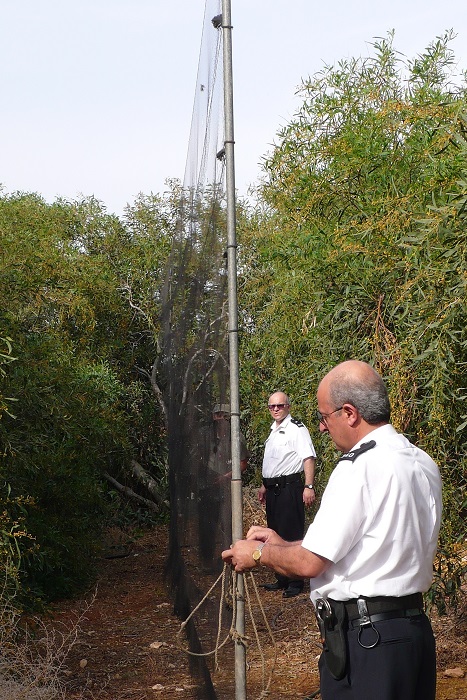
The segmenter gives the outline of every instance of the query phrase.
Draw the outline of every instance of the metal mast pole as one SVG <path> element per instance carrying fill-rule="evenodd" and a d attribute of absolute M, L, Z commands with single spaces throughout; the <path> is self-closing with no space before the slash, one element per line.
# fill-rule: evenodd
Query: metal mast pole
<path fill-rule="evenodd" d="M 227 243 L 229 330 L 230 398 L 231 408 L 232 480 L 231 484 L 232 504 L 232 531 L 233 543 L 243 537 L 243 519 L 242 486 L 240 463 L 240 421 L 239 398 L 238 316 L 237 295 L 237 262 L 235 186 L 233 96 L 232 45 L 231 4 L 230 0 L 222 0 L 223 59 L 224 73 L 224 101 L 226 176 L 227 218 Z M 235 700 L 246 700 L 246 647 L 240 640 L 244 639 L 245 627 L 244 580 L 242 575 L 237 575 L 237 611 L 236 630 L 238 637 L 235 643 Z"/>

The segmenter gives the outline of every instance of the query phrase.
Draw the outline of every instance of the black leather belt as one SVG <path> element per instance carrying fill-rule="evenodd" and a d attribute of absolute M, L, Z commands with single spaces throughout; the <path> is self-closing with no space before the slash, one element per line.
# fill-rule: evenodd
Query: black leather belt
<path fill-rule="evenodd" d="M 274 487 L 284 488 L 285 485 L 291 483 L 301 480 L 303 472 L 297 472 L 290 475 L 285 476 L 285 475 L 280 476 L 271 478 L 262 478 L 263 485 L 267 488 L 276 488 Z"/>
<path fill-rule="evenodd" d="M 423 614 L 423 597 L 421 593 L 417 593 L 401 597 L 384 597 L 384 596 L 369 598 L 362 597 L 366 603 L 366 607 L 369 618 L 369 622 L 374 622 L 401 617 L 411 617 Z M 362 624 L 362 619 L 358 604 L 356 599 L 344 601 L 345 607 L 349 624 L 353 627 Z"/>

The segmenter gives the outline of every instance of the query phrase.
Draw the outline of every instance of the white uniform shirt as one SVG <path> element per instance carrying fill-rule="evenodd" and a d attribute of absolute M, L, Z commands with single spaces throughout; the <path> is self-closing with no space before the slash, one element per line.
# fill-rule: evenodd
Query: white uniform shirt
<path fill-rule="evenodd" d="M 312 602 L 319 597 L 328 597 L 338 600 L 346 600 L 360 596 L 402 596 L 428 590 L 432 580 L 432 568 L 440 525 L 442 502 L 440 473 L 434 461 L 423 451 L 413 445 L 389 424 L 374 430 L 355 446 L 354 451 L 363 443 L 375 440 L 376 446 L 357 456 L 354 462 L 345 460 L 339 462 L 332 473 L 322 497 L 321 506 L 302 543 L 303 547 L 334 562 L 326 572 L 310 581 Z"/>
<path fill-rule="evenodd" d="M 294 420 L 289 413 L 278 426 L 275 421 L 271 427 L 271 432 L 265 443 L 265 449 L 262 470 L 262 478 L 273 478 L 279 476 L 289 475 L 303 471 L 303 459 L 317 456 L 308 430 L 302 422 Z"/>

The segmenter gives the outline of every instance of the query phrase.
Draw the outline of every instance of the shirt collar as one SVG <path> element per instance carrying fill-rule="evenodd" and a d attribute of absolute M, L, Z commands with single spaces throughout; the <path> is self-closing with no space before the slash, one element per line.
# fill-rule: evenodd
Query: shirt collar
<path fill-rule="evenodd" d="M 383 425 L 376 428 L 369 433 L 357 443 L 350 451 L 357 449 L 364 443 L 370 440 L 374 440 L 378 443 L 378 437 L 382 437 L 391 433 L 396 433 L 395 429 L 390 423 Z"/>

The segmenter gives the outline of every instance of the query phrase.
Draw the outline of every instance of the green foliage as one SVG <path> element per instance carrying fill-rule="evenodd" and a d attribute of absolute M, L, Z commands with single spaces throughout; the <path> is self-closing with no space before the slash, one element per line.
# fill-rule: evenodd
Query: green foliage
<path fill-rule="evenodd" d="M 0 338 L 0 347 L 4 346 L 4 351 L 0 353 L 0 387 L 2 386 L 5 375 L 6 377 L 6 372 L 2 365 L 7 365 L 16 359 L 16 358 L 12 356 L 12 344 L 10 338 Z M 11 397 L 5 397 L 0 390 L 0 421 L 3 413 L 5 413 L 13 417 L 10 411 L 11 409 L 11 402 L 15 402 L 15 398 Z"/>
<path fill-rule="evenodd" d="M 0 599 L 3 608 L 6 601 L 21 597 L 20 588 L 20 570 L 22 562 L 22 554 L 32 552 L 35 546 L 34 539 L 25 531 L 25 517 L 26 509 L 31 503 L 31 499 L 22 497 L 12 497 L 10 485 L 4 485 L 0 492 L 0 568 L 3 573 L 0 590 Z"/>
<path fill-rule="evenodd" d="M 249 406 L 253 435 L 265 435 L 265 403 L 269 392 L 280 388 L 291 394 L 294 412 L 314 429 L 315 393 L 319 379 L 337 362 L 353 357 L 372 362 L 387 380 L 391 398 L 393 423 L 438 460 L 444 480 L 445 515 L 441 542 L 446 557 L 465 537 L 465 502 L 456 495 L 466 489 L 465 392 L 467 137 L 467 101 L 465 81 L 451 75 L 454 58 L 448 45 L 453 35 L 447 31 L 414 60 L 406 60 L 392 46 L 393 37 L 375 42 L 373 58 L 344 60 L 334 67 L 327 67 L 302 85 L 303 103 L 295 118 L 279 132 L 279 143 L 265 163 L 266 179 L 260 208 L 241 217 L 241 256 L 240 305 L 243 309 L 241 354 L 243 405 Z M 326 466 L 320 477 L 325 482 L 333 463 L 333 449 L 312 432 Z"/>
<path fill-rule="evenodd" d="M 14 417 L 9 400 L 1 399 L 3 415 L 0 424 L 0 483 L 9 483 L 12 497 L 5 504 L 5 533 L 17 523 L 15 504 L 21 503 L 24 528 L 35 544 L 31 549 L 29 540 L 20 543 L 19 578 L 25 603 L 56 598 L 83 588 L 93 576 L 92 566 L 108 511 L 107 488 L 102 478 L 104 471 L 125 482 L 130 469 L 131 456 L 156 458 L 162 437 L 152 397 L 138 374 L 137 366 L 149 367 L 154 353 L 153 339 L 131 306 L 135 288 L 147 290 L 156 243 L 149 232 L 140 233 L 124 227 L 118 219 L 106 215 L 99 203 L 92 199 L 73 204 L 60 201 L 48 206 L 37 195 L 17 195 L 0 200 L 0 327 L 5 338 L 13 338 L 16 360 L 2 371 L 1 396 L 16 398 Z M 4 342 L 0 364 L 11 360 L 11 341 Z M 156 282 L 151 280 L 152 294 Z"/>
<path fill-rule="evenodd" d="M 2 467 L 2 478 L 8 478 L 15 496 L 27 495 L 31 499 L 25 513 L 28 532 L 34 537 L 37 548 L 22 557 L 22 582 L 33 596 L 47 599 L 67 594 L 87 583 L 92 572 L 90 565 L 95 554 L 104 515 L 101 473 L 113 463 L 121 463 L 126 454 L 124 415 L 122 409 L 122 388 L 110 370 L 104 366 L 75 365 L 74 358 L 68 356 L 49 339 L 44 339 L 35 346 L 24 348 L 11 380 L 22 399 L 17 404 L 16 420 L 5 422 L 8 444 Z M 60 349 L 62 356 L 54 359 Z"/>

